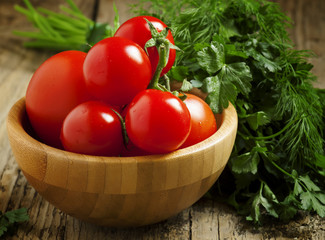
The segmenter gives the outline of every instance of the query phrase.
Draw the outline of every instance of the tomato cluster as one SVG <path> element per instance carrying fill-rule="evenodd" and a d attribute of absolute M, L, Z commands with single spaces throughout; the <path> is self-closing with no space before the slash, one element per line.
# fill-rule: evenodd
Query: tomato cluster
<path fill-rule="evenodd" d="M 161 43 L 175 44 L 171 33 L 163 22 L 156 18 L 148 16 L 140 16 L 131 19 L 122 24 L 113 37 L 104 39 L 92 46 L 88 53 L 77 51 L 66 51 L 58 53 L 45 61 L 34 73 L 27 89 L 26 96 L 26 110 L 31 124 L 41 141 L 51 146 L 79 153 L 106 156 L 128 156 L 166 153 L 200 142 L 213 134 L 217 129 L 215 118 L 209 107 L 203 100 L 189 93 L 184 101 L 169 91 L 157 87 L 157 83 L 153 84 L 153 78 L 162 76 L 168 72 L 174 63 L 176 53 L 173 47 L 164 49 L 167 59 L 161 61 L 160 48 L 146 44 L 153 38 L 152 29 L 157 33 L 165 31 L 165 39 L 155 41 Z M 165 62 L 161 68 L 161 62 Z"/>

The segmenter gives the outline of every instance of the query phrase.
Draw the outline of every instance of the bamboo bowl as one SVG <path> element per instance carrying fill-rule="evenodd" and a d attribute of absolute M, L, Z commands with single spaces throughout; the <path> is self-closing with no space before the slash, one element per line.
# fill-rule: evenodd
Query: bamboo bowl
<path fill-rule="evenodd" d="M 77 218 L 100 225 L 120 227 L 145 225 L 155 223 L 166 219 L 178 213 L 192 205 L 206 193 L 215 182 L 225 167 L 231 153 L 235 139 L 237 128 L 237 113 L 232 105 L 225 109 L 221 117 L 221 123 L 217 132 L 209 138 L 195 145 L 168 154 L 136 157 L 101 157 L 77 154 L 57 149 L 44 144 L 32 137 L 25 107 L 25 99 L 21 98 L 11 109 L 7 119 L 7 126 L 8 134 L 13 153 L 20 168 L 28 181 L 42 197 L 59 209 L 68 214 Z"/>

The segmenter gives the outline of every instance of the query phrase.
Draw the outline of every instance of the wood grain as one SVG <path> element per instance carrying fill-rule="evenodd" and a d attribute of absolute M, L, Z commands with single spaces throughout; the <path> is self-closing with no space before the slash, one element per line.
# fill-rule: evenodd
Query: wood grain
<path fill-rule="evenodd" d="M 313 0 L 309 1 L 305 0 L 277 0 L 281 7 L 292 20 L 292 28 L 288 29 L 296 49 L 303 50 L 311 50 L 315 55 L 315 57 L 311 58 L 310 61 L 314 66 L 312 71 L 318 78 L 317 82 L 315 82 L 314 87 L 325 88 L 325 70 L 324 66 L 325 58 L 325 13 L 325 1 L 317 0 Z"/>
<path fill-rule="evenodd" d="M 19 226 L 18 231 L 5 239 L 100 239 L 236 239 L 325 239 L 325 221 L 314 215 L 307 215 L 301 214 L 294 220 L 287 224 L 277 223 L 271 223 L 265 227 L 255 228 L 248 224 L 229 207 L 221 203 L 204 198 L 190 208 L 183 211 L 179 214 L 161 223 L 143 227 L 120 230 L 112 228 L 101 227 L 78 220 L 65 214 L 43 199 L 26 180 L 14 159 L 7 136 L 5 120 L 11 106 L 20 98 L 24 96 L 29 79 L 37 67 L 53 53 L 23 49 L 21 39 L 11 34 L 14 29 L 30 29 L 29 23 L 20 15 L 13 10 L 13 3 L 23 4 L 21 0 L 0 0 L 0 152 L 0 210 L 4 211 L 23 207 L 27 207 L 31 220 Z M 325 5 L 323 0 L 278 0 L 281 6 L 293 20 L 294 28 L 289 30 L 298 49 L 310 49 L 315 52 L 318 57 L 311 59 L 318 82 L 314 84 L 325 89 L 325 73 L 324 65 L 325 51 L 324 30 L 325 21 L 324 17 Z M 98 19 L 108 19 L 108 12 L 112 13 L 111 5 L 112 1 L 108 0 L 100 0 L 99 7 Z M 94 15 L 94 0 L 86 1 L 74 0 L 90 18 Z M 50 0 L 46 1 L 32 0 L 33 3 L 55 10 L 63 0 Z M 119 12 L 124 14 L 122 21 L 127 18 L 127 7 L 125 3 L 130 1 L 117 1 Z"/>

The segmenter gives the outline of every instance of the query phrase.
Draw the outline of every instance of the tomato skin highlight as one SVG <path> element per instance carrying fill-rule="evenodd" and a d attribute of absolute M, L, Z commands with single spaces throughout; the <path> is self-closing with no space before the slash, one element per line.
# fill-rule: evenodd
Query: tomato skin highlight
<path fill-rule="evenodd" d="M 101 102 L 95 101 L 91 101 L 80 104 L 76 107 L 68 114 L 63 123 L 61 134 L 61 140 L 65 150 L 78 153 L 100 156 L 117 156 L 121 153 L 123 145 L 123 139 L 121 123 L 119 118 L 115 112 L 113 111 L 111 107 Z"/>
<path fill-rule="evenodd" d="M 63 121 L 66 116 L 74 107 L 83 102 L 91 100 L 92 98 L 87 89 L 84 80 L 82 69 L 86 53 L 79 51 L 64 51 L 52 56 L 42 63 L 34 73 L 27 88 L 26 95 L 26 109 L 31 125 L 42 142 L 51 146 L 59 148 L 63 148 L 60 141 L 60 133 Z"/>
<path fill-rule="evenodd" d="M 137 43 L 144 49 L 145 45 L 148 40 L 152 38 L 150 30 L 148 24 L 145 19 L 151 22 L 156 28 L 160 32 L 168 26 L 157 18 L 150 16 L 138 16 L 128 20 L 121 25 L 117 30 L 113 36 L 117 36 L 127 38 Z M 159 60 L 159 55 L 156 47 L 151 47 L 147 49 L 152 68 L 152 75 L 155 71 Z M 174 63 L 176 56 L 176 49 L 170 49 L 169 54 L 169 59 L 167 64 L 162 71 L 161 76 L 162 76 L 170 70 Z M 168 32 L 167 39 L 174 45 L 174 40 L 170 29 Z"/>
<path fill-rule="evenodd" d="M 126 130 L 130 140 L 138 147 L 148 152 L 158 154 L 167 153 L 178 149 L 185 141 L 189 134 L 191 126 L 190 114 L 185 104 L 180 99 L 169 92 L 163 92 L 159 90 L 149 89 L 141 92 L 134 98 L 128 107 L 128 109 L 125 120 Z"/>
<path fill-rule="evenodd" d="M 102 40 L 95 44 L 89 51 L 86 57 L 83 67 L 86 85 L 93 96 L 111 105 L 121 106 L 129 103 L 137 93 L 147 88 L 152 76 L 151 71 L 151 64 L 148 57 L 143 49 L 139 45 L 128 39 L 119 37 L 111 37 Z"/>
<path fill-rule="evenodd" d="M 186 93 L 187 97 L 184 102 L 189 110 L 191 117 L 191 128 L 190 133 L 188 137 L 184 143 L 181 148 L 185 148 L 186 147 L 191 146 L 204 140 L 214 134 L 217 130 L 217 125 L 215 117 L 210 107 L 205 101 L 198 97 L 192 94 Z"/>

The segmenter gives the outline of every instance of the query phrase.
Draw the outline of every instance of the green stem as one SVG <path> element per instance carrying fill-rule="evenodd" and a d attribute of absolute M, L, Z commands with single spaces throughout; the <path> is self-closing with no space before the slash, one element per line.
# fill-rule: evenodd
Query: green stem
<path fill-rule="evenodd" d="M 80 14 L 83 14 L 79 8 L 77 6 L 72 0 L 66 0 L 66 1 L 73 11 L 74 11 Z"/>
<path fill-rule="evenodd" d="M 74 26 L 75 27 L 82 29 L 86 29 L 88 28 L 88 24 L 81 20 L 72 18 L 63 14 L 57 13 L 47 9 L 43 8 L 39 7 L 41 8 L 38 8 L 38 11 L 47 15 L 53 18 L 61 20 Z"/>
<path fill-rule="evenodd" d="M 166 61 L 167 49 L 168 51 L 170 50 L 166 48 L 165 44 L 161 44 L 158 48 L 159 60 L 157 66 L 157 67 L 154 74 L 152 79 L 149 85 L 149 88 L 154 89 L 162 90 L 159 86 L 159 84 L 158 84 L 161 73 L 163 69 L 166 65 Z"/>
<path fill-rule="evenodd" d="M 55 12 L 42 8 L 34 8 L 29 0 L 24 0 L 26 8 L 21 7 L 17 5 L 14 6 L 15 10 L 25 15 L 30 22 L 40 31 L 36 32 L 27 32 L 15 31 L 14 34 L 21 36 L 30 38 L 37 41 L 25 42 L 24 46 L 28 47 L 50 49 L 60 51 L 73 49 L 77 50 L 82 49 L 88 43 L 86 38 L 89 31 L 89 26 L 93 25 L 94 22 L 87 17 L 83 16 L 81 12 L 71 0 L 66 0 L 70 8 L 60 6 L 62 10 L 69 13 L 67 14 L 55 13 Z"/>
<path fill-rule="evenodd" d="M 56 39 L 52 37 L 45 35 L 39 32 L 29 32 L 17 31 L 13 31 L 13 35 L 14 33 L 15 35 L 24 37 L 37 39 L 40 40 L 49 41 L 53 41 L 53 39 L 54 39 L 59 42 L 64 42 L 60 39 Z"/>
<path fill-rule="evenodd" d="M 296 119 L 288 123 L 286 126 L 276 133 L 268 136 L 258 137 L 256 137 L 248 136 L 249 139 L 260 140 L 266 140 L 274 138 L 278 136 L 288 129 L 291 125 L 293 125 L 296 121 L 300 120 L 297 118 Z"/>
<path fill-rule="evenodd" d="M 23 7 L 15 6 L 15 8 L 16 10 L 26 15 L 29 19 L 29 20 L 33 22 L 36 26 L 44 35 L 54 37 L 58 39 L 63 39 L 61 35 L 56 31 L 53 29 L 51 25 L 47 22 L 46 18 L 39 13 L 32 5 L 28 0 L 24 0 L 24 2 L 27 7 L 27 9 L 21 8 Z"/>
<path fill-rule="evenodd" d="M 85 35 L 85 30 L 77 28 L 74 26 L 69 25 L 66 21 L 61 20 L 57 18 L 49 17 L 48 20 L 49 23 L 57 28 L 57 29 L 64 30 L 70 33 L 71 34 L 76 34 Z"/>
<path fill-rule="evenodd" d="M 168 91 L 171 91 L 170 85 L 170 81 L 169 77 L 165 74 L 164 76 L 166 87 Z"/>
<path fill-rule="evenodd" d="M 245 136 L 244 133 L 239 134 L 245 139 L 246 140 L 248 140 L 252 138 L 251 135 L 250 131 L 248 129 L 245 125 L 246 124 L 240 123 L 240 129 L 245 132 L 246 135 Z M 237 132 L 239 133 L 239 131 Z M 247 136 L 248 134 L 249 136 Z"/>
<path fill-rule="evenodd" d="M 280 171 L 286 175 L 294 179 L 296 179 L 296 177 L 286 171 L 278 165 L 273 161 L 268 159 L 271 163 L 273 165 Z"/>
<path fill-rule="evenodd" d="M 27 18 L 31 20 L 32 19 L 32 15 L 31 12 L 24 8 L 18 5 L 14 5 L 14 9 L 18 12 L 20 12 L 20 13 L 25 15 Z"/>
<path fill-rule="evenodd" d="M 72 15 L 73 16 L 89 24 L 93 25 L 94 23 L 93 21 L 85 16 L 81 13 L 79 12 L 75 12 L 75 11 L 68 8 L 64 6 L 60 6 L 60 9 L 65 12 Z"/>
<path fill-rule="evenodd" d="M 49 49 L 60 51 L 67 50 L 79 50 L 83 43 L 77 44 L 79 43 L 60 43 L 56 41 L 43 41 L 39 40 L 39 41 L 26 42 L 25 41 L 24 46 L 30 48 Z"/>

